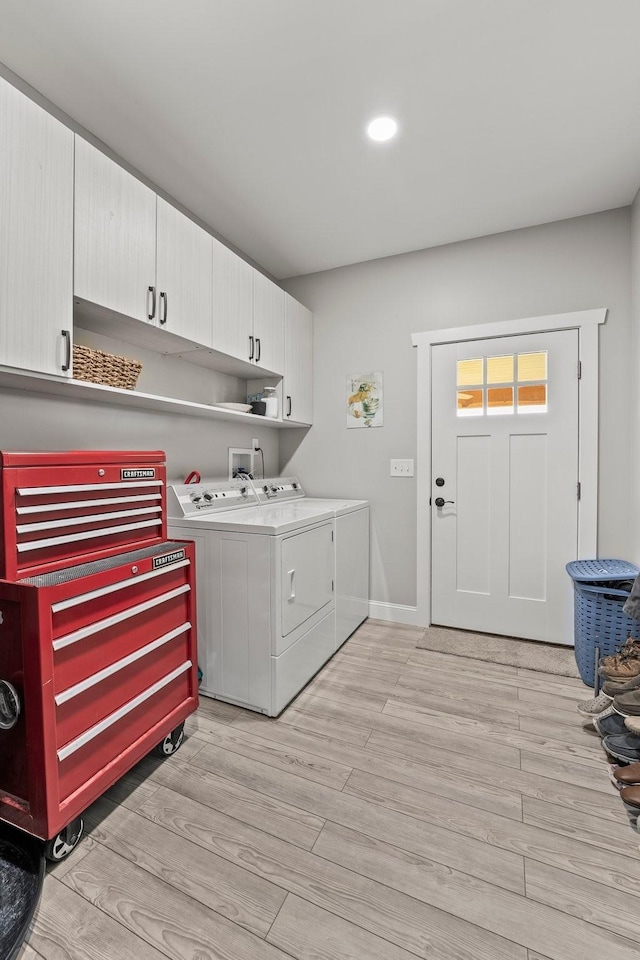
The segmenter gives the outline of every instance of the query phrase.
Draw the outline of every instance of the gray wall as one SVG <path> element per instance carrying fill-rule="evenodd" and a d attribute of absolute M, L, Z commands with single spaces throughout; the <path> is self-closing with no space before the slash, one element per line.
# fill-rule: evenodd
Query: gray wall
<path fill-rule="evenodd" d="M 414 606 L 416 602 L 416 525 L 415 480 L 389 477 L 389 458 L 416 457 L 416 361 L 410 338 L 412 332 L 608 306 L 608 320 L 601 332 L 599 555 L 626 557 L 633 546 L 628 513 L 632 461 L 630 440 L 632 363 L 631 348 L 630 208 L 609 212 L 473 240 L 288 280 L 283 286 L 314 312 L 314 427 L 305 438 L 297 432 L 281 436 L 281 467 L 299 474 L 311 494 L 368 498 L 372 505 L 372 600 Z M 384 376 L 384 427 L 347 431 L 344 399 L 346 374 L 382 369 Z"/>

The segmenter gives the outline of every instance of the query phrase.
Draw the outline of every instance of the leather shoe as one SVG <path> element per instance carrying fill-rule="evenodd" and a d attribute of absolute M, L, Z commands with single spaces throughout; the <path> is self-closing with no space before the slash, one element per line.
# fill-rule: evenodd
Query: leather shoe
<path fill-rule="evenodd" d="M 635 808 L 640 812 L 640 786 L 634 785 L 624 787 L 620 792 L 620 796 L 624 803 Z"/>
<path fill-rule="evenodd" d="M 640 762 L 635 762 L 625 766 L 617 766 L 612 771 L 612 776 L 620 783 L 626 786 L 640 784 Z"/>

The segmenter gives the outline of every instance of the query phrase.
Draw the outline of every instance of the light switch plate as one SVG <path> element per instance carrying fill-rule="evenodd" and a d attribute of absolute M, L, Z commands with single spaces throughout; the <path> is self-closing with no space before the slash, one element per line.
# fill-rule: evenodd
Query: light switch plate
<path fill-rule="evenodd" d="M 414 477 L 414 459 L 390 459 L 390 476 Z"/>

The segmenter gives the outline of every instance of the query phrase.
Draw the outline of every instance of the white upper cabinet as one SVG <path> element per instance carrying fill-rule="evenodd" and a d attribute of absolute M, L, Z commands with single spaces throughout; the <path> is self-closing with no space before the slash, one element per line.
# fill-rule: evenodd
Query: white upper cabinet
<path fill-rule="evenodd" d="M 253 268 L 245 261 L 218 240 L 213 239 L 213 344 L 216 350 L 241 360 L 250 361 L 253 327 Z M 255 345 L 253 352 L 255 357 Z"/>
<path fill-rule="evenodd" d="M 82 138 L 76 135 L 75 192 L 75 260 L 74 295 L 117 313 L 140 320 L 153 320 L 157 317 L 156 262 L 156 193 Z"/>
<path fill-rule="evenodd" d="M 313 415 L 313 315 L 308 309 L 285 293 L 285 328 L 284 373 L 282 389 L 283 402 L 282 419 L 308 424 L 312 423 Z"/>
<path fill-rule="evenodd" d="M 62 124 L 5 81 L 0 78 L 0 365 L 71 377 L 73 242 L 73 133 Z"/>
<path fill-rule="evenodd" d="M 253 359 L 258 368 L 280 374 L 284 372 L 284 291 L 278 286 L 262 274 L 254 270 L 253 275 L 253 353 Z"/>
<path fill-rule="evenodd" d="M 260 370 L 281 375 L 284 369 L 284 291 L 223 244 L 214 239 L 213 244 L 213 346 L 217 351 L 251 364 Z"/>
<path fill-rule="evenodd" d="M 212 346 L 212 255 L 213 237 L 160 197 L 157 197 L 157 323 L 167 331 L 206 346 Z"/>

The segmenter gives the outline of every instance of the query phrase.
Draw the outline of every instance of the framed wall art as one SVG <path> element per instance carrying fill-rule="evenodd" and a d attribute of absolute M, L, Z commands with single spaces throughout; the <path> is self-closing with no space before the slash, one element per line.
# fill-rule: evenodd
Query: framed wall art
<path fill-rule="evenodd" d="M 377 371 L 360 374 L 352 374 L 347 376 L 346 391 L 346 404 L 347 428 L 357 428 L 378 427 L 383 425 L 383 372 Z"/>

